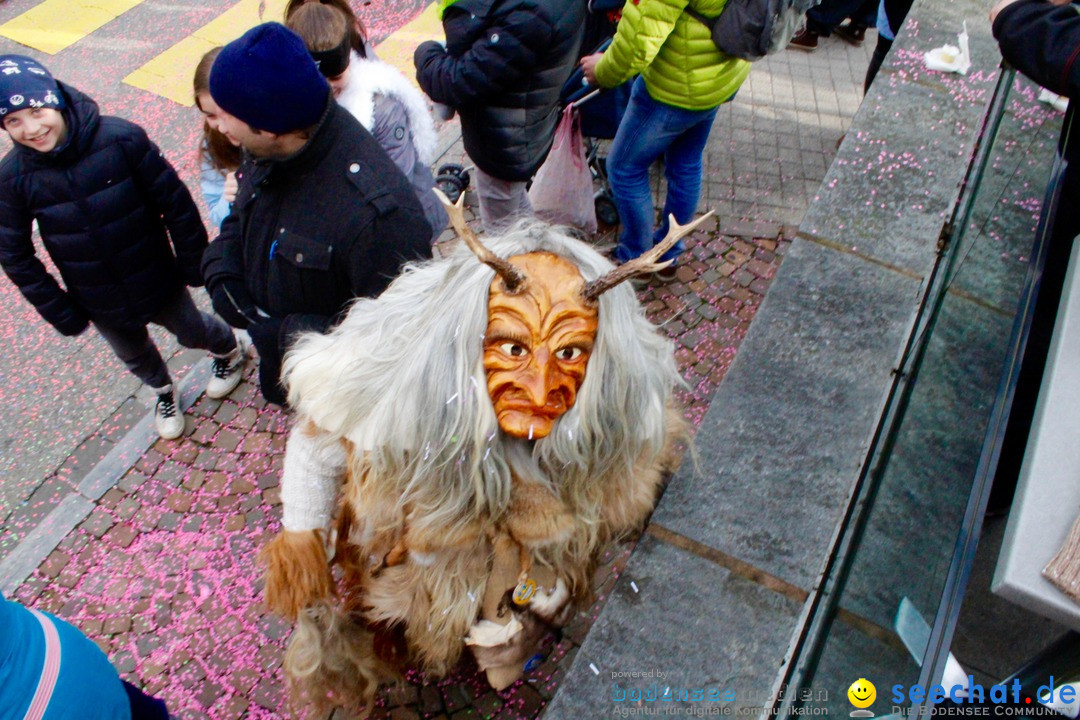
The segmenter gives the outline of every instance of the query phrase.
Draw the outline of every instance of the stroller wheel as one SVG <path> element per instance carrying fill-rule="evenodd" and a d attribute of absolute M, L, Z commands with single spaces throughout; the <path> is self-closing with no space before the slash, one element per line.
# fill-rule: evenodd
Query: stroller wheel
<path fill-rule="evenodd" d="M 435 180 L 435 186 L 446 195 L 447 199 L 452 203 L 456 203 L 467 187 L 467 174 L 464 182 L 459 175 L 451 173 L 440 173 Z"/>
<path fill-rule="evenodd" d="M 460 182 L 462 190 L 466 189 L 469 185 L 470 181 L 470 177 L 468 172 L 462 165 L 454 163 L 449 163 L 441 165 L 437 170 L 436 173 L 437 182 L 439 177 L 446 176 L 455 176 Z"/>
<path fill-rule="evenodd" d="M 617 208 L 611 196 L 606 191 L 600 191 L 594 197 L 594 205 L 597 219 L 601 225 L 614 226 L 619 223 L 619 217 Z"/>

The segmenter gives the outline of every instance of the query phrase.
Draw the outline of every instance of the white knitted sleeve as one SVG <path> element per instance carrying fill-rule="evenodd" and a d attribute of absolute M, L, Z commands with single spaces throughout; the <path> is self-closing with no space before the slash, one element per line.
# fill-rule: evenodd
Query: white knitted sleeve
<path fill-rule="evenodd" d="M 285 530 L 296 531 L 327 529 L 335 508 L 338 492 L 346 470 L 346 452 L 340 440 L 324 433 L 312 434 L 306 426 L 298 425 L 292 429 L 286 447 L 281 486 L 281 496 L 283 507 L 283 526 Z"/>

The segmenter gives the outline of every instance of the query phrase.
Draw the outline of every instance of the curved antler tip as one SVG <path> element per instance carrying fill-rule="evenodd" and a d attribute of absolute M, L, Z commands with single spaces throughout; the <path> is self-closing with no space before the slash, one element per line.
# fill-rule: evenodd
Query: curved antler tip
<path fill-rule="evenodd" d="M 669 267 L 675 259 L 660 261 L 659 258 L 673 247 L 677 241 L 699 227 L 707 219 L 713 216 L 715 211 L 711 210 L 685 225 L 680 225 L 672 214 L 668 215 L 669 229 L 665 238 L 644 254 L 613 269 L 600 278 L 586 284 L 582 292 L 584 299 L 590 302 L 595 302 L 599 296 L 616 285 L 636 275 L 642 275 Z"/>

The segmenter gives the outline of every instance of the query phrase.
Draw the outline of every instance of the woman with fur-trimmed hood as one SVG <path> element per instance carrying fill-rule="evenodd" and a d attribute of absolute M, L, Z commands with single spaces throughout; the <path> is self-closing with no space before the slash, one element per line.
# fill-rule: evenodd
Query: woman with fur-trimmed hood
<path fill-rule="evenodd" d="M 287 16 L 286 25 L 301 37 L 324 77 L 328 80 L 337 102 L 348 111 L 371 133 L 410 182 L 423 208 L 425 217 L 432 228 L 434 242 L 447 226 L 447 214 L 433 192 L 434 180 L 429 166 L 435 160 L 437 136 L 427 102 L 421 92 L 394 67 L 371 56 L 361 56 L 354 47 L 354 32 L 347 17 L 342 11 L 330 4 L 308 3 L 295 7 Z"/>
<path fill-rule="evenodd" d="M 458 206 L 452 222 L 466 240 L 449 257 L 411 266 L 377 299 L 358 299 L 343 322 L 327 335 L 304 335 L 285 359 L 290 402 L 299 414 L 287 445 L 282 484 L 283 531 L 264 551 L 269 607 L 299 621 L 284 661 L 295 691 L 315 705 L 367 703 L 380 683 L 406 664 L 440 675 L 450 670 L 468 645 L 494 688 L 502 689 L 518 678 L 548 629 L 562 626 L 589 595 L 596 561 L 613 542 L 642 525 L 654 505 L 664 474 L 674 469 L 685 427 L 671 396 L 679 380 L 671 344 L 647 319 L 626 278 L 659 267 L 652 263 L 678 236 L 635 265 L 616 267 L 589 246 L 556 228 L 526 221 L 484 247 L 465 227 Z M 344 570 L 338 598 L 327 555 Z"/>

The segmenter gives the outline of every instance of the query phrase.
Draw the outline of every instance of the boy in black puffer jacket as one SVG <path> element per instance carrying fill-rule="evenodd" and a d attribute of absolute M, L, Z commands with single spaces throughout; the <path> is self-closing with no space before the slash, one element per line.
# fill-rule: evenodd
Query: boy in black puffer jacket
<path fill-rule="evenodd" d="M 587 0 L 443 0 L 441 5 L 446 44 L 426 40 L 414 52 L 417 82 L 432 100 L 455 109 L 460 115 L 464 147 L 476 167 L 476 184 L 480 213 L 485 229 L 490 232 L 507 226 L 515 217 L 532 214 L 525 187 L 549 153 L 559 115 L 559 92 L 578 62 L 586 12 Z"/>
<path fill-rule="evenodd" d="M 0 55 L 0 122 L 16 144 L 0 164 L 0 266 L 41 315 L 63 335 L 77 336 L 92 322 L 130 371 L 158 394 L 154 420 L 161 437 L 176 438 L 184 432 L 184 419 L 176 403 L 169 371 L 145 328 L 150 321 L 165 327 L 185 346 L 213 352 L 213 374 L 206 392 L 212 397 L 224 397 L 239 383 L 246 353 L 224 321 L 197 310 L 185 286 L 201 286 L 200 260 L 208 238 L 195 204 L 176 172 L 139 126 L 119 118 L 99 116 L 97 103 L 75 89 L 58 82 L 34 59 L 17 55 Z M 33 221 L 67 288 L 61 287 L 36 256 L 31 234 Z"/>

